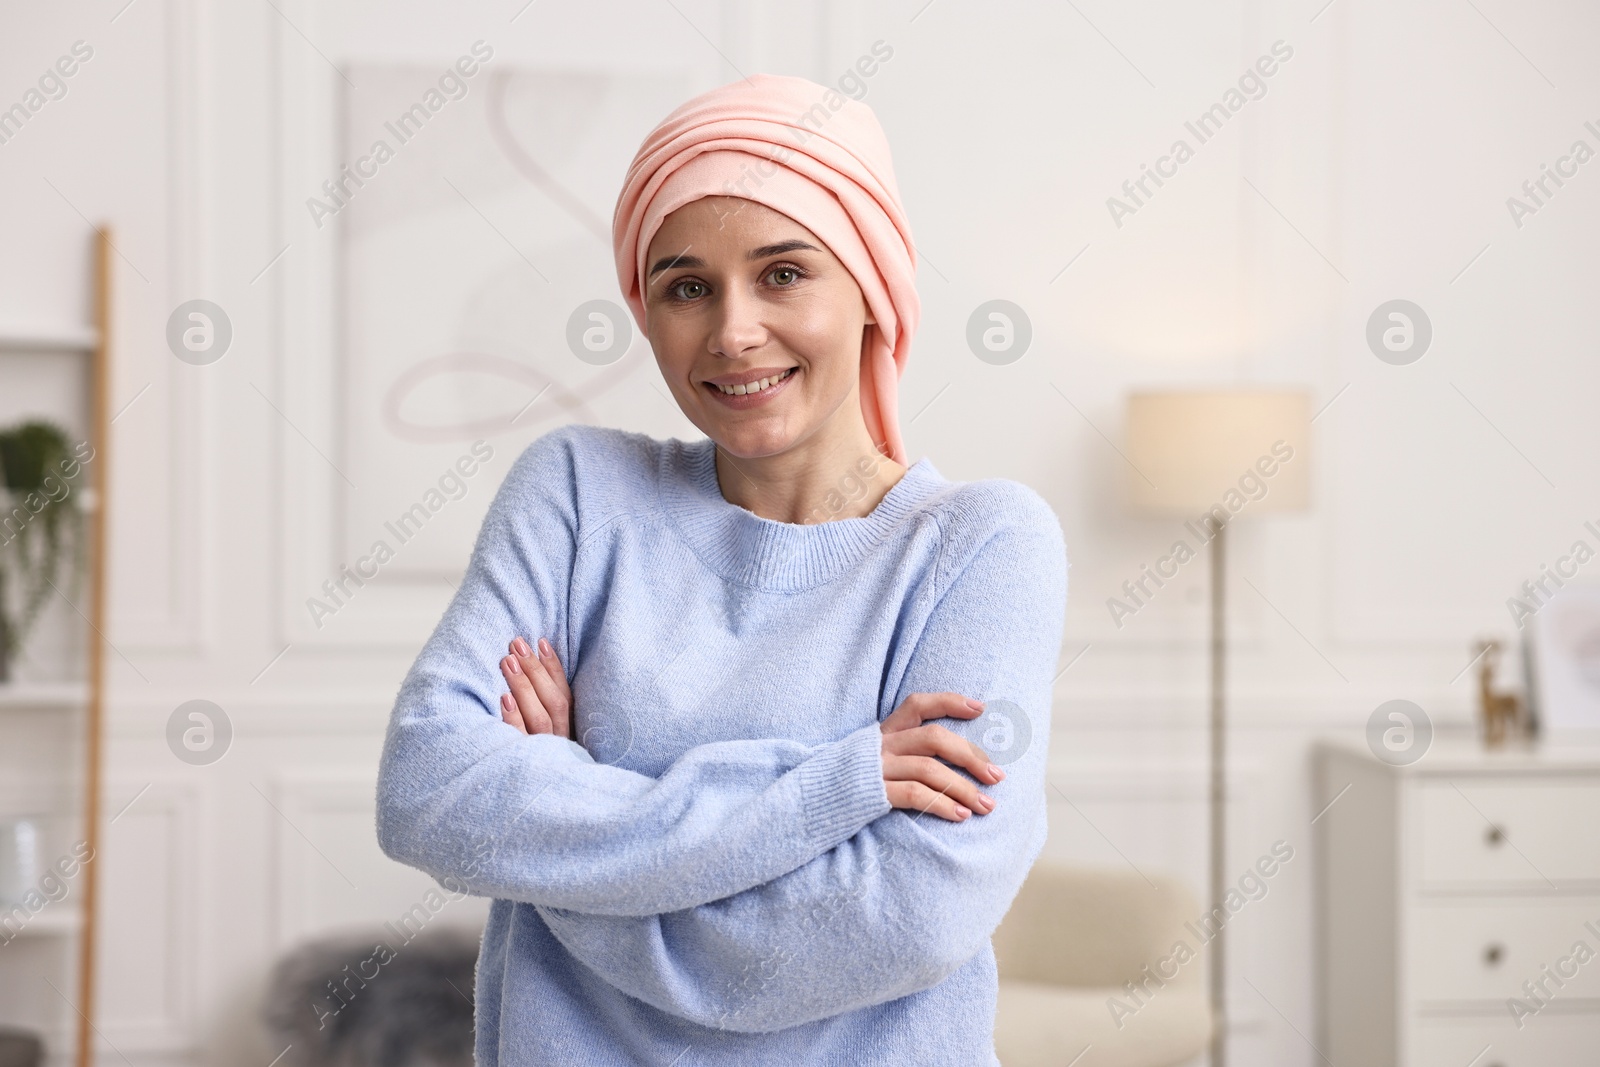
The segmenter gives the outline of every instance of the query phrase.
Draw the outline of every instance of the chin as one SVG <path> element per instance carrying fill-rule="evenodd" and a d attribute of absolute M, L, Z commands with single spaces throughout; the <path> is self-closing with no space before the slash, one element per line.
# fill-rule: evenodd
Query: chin
<path fill-rule="evenodd" d="M 753 425 L 737 426 L 720 425 L 700 428 L 724 451 L 736 459 L 759 459 L 783 453 L 794 446 L 799 439 L 798 435 L 786 429 Z"/>

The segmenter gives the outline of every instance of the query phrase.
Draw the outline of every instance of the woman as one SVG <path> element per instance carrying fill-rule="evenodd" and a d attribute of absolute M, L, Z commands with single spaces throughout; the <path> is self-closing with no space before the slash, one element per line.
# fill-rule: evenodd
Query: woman
<path fill-rule="evenodd" d="M 912 247 L 881 129 L 868 107 L 801 79 L 758 75 L 689 100 L 648 136 L 629 171 L 613 222 L 619 281 L 677 404 L 708 439 L 690 443 L 574 425 L 539 438 L 517 460 L 489 509 L 462 586 L 399 691 L 379 770 L 378 837 L 387 854 L 474 894 L 494 897 L 478 964 L 476 1054 L 479 1065 L 992 1065 L 996 975 L 990 938 L 1045 840 L 1044 766 L 1067 573 L 1059 524 L 1036 493 L 1007 481 L 950 484 L 924 459 L 908 466 L 896 421 L 895 388 L 918 316 Z"/>

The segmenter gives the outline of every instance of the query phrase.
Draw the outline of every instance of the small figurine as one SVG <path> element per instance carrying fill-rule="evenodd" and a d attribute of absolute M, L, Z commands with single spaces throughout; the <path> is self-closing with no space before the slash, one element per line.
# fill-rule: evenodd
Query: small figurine
<path fill-rule="evenodd" d="M 1479 707 L 1485 745 L 1490 748 L 1502 747 L 1509 737 L 1522 738 L 1528 734 L 1528 720 L 1527 709 L 1521 696 L 1513 692 L 1495 692 L 1493 685 L 1503 647 L 1499 639 L 1479 641 L 1475 650 L 1480 660 L 1479 673 Z"/>

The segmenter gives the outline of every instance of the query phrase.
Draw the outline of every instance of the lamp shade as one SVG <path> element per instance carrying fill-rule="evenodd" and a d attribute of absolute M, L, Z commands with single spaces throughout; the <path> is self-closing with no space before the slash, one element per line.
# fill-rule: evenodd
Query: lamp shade
<path fill-rule="evenodd" d="M 1138 392 L 1129 397 L 1126 425 L 1130 501 L 1136 512 L 1193 516 L 1216 513 L 1220 522 L 1242 511 L 1255 513 L 1303 510 L 1309 505 L 1309 470 L 1310 397 L 1300 391 L 1240 392 Z"/>

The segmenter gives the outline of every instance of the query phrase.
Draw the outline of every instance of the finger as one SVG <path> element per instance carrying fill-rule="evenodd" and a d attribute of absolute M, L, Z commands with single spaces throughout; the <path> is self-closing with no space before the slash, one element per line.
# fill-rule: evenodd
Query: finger
<path fill-rule="evenodd" d="M 525 640 L 519 636 L 511 642 L 511 650 L 527 678 L 552 724 L 552 731 L 564 737 L 570 737 L 569 723 L 571 700 L 564 673 L 558 666 L 556 672 L 560 677 L 559 683 L 543 661 L 535 655 Z M 548 644 L 541 639 L 541 645 Z"/>
<path fill-rule="evenodd" d="M 886 783 L 886 789 L 891 805 L 896 808 L 933 815 L 954 822 L 963 822 L 971 816 L 971 810 L 956 802 L 953 798 L 939 793 L 918 782 L 901 782 Z"/>
<path fill-rule="evenodd" d="M 539 657 L 546 670 L 559 689 L 569 726 L 568 737 L 572 737 L 573 715 L 573 701 L 570 686 L 565 669 L 555 652 L 552 643 L 541 636 L 537 644 Z"/>
<path fill-rule="evenodd" d="M 884 776 L 886 781 L 916 781 L 981 814 L 987 814 L 995 810 L 996 802 L 975 783 L 934 758 L 925 756 L 889 756 L 884 762 Z"/>
<path fill-rule="evenodd" d="M 510 693 L 502 694 L 500 702 L 501 717 L 504 722 L 517 728 L 522 733 L 526 735 L 528 731 L 520 711 L 517 707 L 515 700 Z"/>
<path fill-rule="evenodd" d="M 937 724 L 927 724 L 922 726 L 888 735 L 884 739 L 884 751 L 890 754 L 935 756 L 965 769 L 977 779 L 993 784 L 1003 780 L 1005 773 L 980 746 Z"/>
<path fill-rule="evenodd" d="M 916 728 L 926 720 L 944 717 L 954 717 L 970 719 L 982 714 L 983 703 L 953 692 L 911 693 L 881 724 L 882 730 L 887 733 Z"/>
<path fill-rule="evenodd" d="M 552 724 L 550 732 L 569 737 L 570 697 L 565 685 L 564 674 L 560 684 L 523 638 L 517 637 L 510 643 L 509 648 L 531 685 L 540 705 L 544 710 Z"/>
<path fill-rule="evenodd" d="M 545 667 L 557 689 L 570 700 L 570 688 L 564 668 L 551 643 L 548 639 L 541 637 L 536 644 L 536 654 L 538 662 Z"/>
<path fill-rule="evenodd" d="M 548 714 L 541 704 L 527 675 L 523 672 L 517 657 L 509 655 L 501 660 L 502 673 L 523 717 L 530 734 L 552 733 L 552 724 Z"/>
<path fill-rule="evenodd" d="M 513 657 L 509 656 L 502 658 L 499 665 L 518 715 L 523 721 L 524 731 L 530 733 L 538 732 L 540 709 L 536 708 L 537 702 L 536 697 L 530 702 L 531 686 Z"/>

